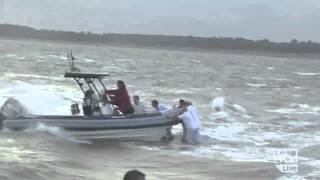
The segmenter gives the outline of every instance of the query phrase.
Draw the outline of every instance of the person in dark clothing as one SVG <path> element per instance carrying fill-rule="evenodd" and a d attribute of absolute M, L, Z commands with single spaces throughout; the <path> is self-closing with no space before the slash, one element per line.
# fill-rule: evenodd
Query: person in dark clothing
<path fill-rule="evenodd" d="M 130 170 L 132 171 L 128 171 L 125 175 L 123 179 L 124 180 L 145 180 L 145 174 L 144 174 L 141 172 L 137 170 Z"/>
<path fill-rule="evenodd" d="M 112 99 L 110 103 L 116 105 L 117 105 L 118 108 L 116 109 L 118 110 L 124 114 L 130 114 L 134 113 L 134 110 L 130 100 L 130 97 L 127 91 L 125 84 L 122 80 L 118 80 L 117 83 L 117 85 L 118 89 L 114 90 L 107 90 L 106 93 L 107 95 L 111 95 L 111 99 Z"/>
<path fill-rule="evenodd" d="M 179 99 L 179 104 L 178 108 L 181 108 L 185 106 L 186 104 L 185 100 L 181 99 Z"/>

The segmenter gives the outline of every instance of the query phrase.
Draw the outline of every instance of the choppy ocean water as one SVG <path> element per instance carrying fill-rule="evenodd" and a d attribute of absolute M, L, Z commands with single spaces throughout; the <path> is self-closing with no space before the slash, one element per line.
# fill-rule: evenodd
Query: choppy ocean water
<path fill-rule="evenodd" d="M 183 145 L 179 142 L 180 126 L 173 128 L 178 139 L 169 144 L 145 141 L 113 141 L 93 143 L 79 142 L 64 137 L 60 129 L 41 127 L 23 132 L 13 132 L 6 130 L 0 132 L 0 179 L 97 179 L 121 179 L 126 170 L 138 168 L 145 172 L 148 179 L 303 179 L 317 179 L 320 175 L 320 131 L 320 98 L 319 94 L 320 80 L 320 61 L 311 59 L 241 55 L 222 53 L 202 53 L 159 50 L 126 48 L 46 42 L 0 40 L 0 105 L 9 97 L 15 97 L 36 114 L 69 114 L 70 101 L 80 101 L 82 95 L 74 81 L 63 79 L 63 74 L 67 68 L 66 51 L 72 50 L 77 59 L 76 64 L 81 70 L 108 73 L 112 74 L 107 81 L 110 88 L 114 87 L 116 80 L 121 79 L 126 82 L 130 95 L 138 94 L 147 104 L 154 98 L 169 106 L 174 105 L 180 97 L 191 101 L 200 109 L 203 127 L 201 131 L 205 144 L 199 146 L 191 146 Z M 298 154 L 298 172 L 290 174 L 282 173 L 275 166 L 274 152 L 287 149 L 296 150 Z M 218 112 L 216 107 L 222 110 Z"/>

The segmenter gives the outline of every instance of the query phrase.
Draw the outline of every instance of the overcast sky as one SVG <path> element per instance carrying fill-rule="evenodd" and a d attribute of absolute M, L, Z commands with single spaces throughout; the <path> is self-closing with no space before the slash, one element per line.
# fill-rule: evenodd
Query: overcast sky
<path fill-rule="evenodd" d="M 311 40 L 320 42 L 320 0 L 0 0 L 0 22 L 33 26 L 37 28 L 79 31 L 88 31 L 100 33 L 106 32 L 125 33 L 181 35 L 229 37 L 241 37 L 253 39 L 268 39 L 276 41 L 289 41 L 295 38 L 299 40 Z"/>

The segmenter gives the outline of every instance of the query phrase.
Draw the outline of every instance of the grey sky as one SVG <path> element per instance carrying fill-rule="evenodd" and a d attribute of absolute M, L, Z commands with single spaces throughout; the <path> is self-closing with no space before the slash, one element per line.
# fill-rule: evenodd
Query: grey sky
<path fill-rule="evenodd" d="M 211 0 L 0 0 L 0 7 L 0 21 L 7 23 L 26 25 L 32 26 L 38 28 L 80 31 L 88 31 L 100 33 L 106 32 L 127 33 L 137 33 L 179 35 L 207 36 L 242 37 L 253 39 L 263 39 L 265 38 L 277 41 L 288 41 L 294 38 L 301 40 L 311 40 L 320 42 L 320 37 L 318 33 L 320 29 L 320 0 Z"/>

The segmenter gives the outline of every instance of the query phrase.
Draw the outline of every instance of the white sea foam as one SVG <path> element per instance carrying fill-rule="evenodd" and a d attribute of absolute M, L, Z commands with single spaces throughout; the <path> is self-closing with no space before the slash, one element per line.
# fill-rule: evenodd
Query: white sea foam
<path fill-rule="evenodd" d="M 272 110 L 265 110 L 266 112 L 270 112 L 284 114 L 304 114 L 319 115 L 320 113 L 320 107 L 318 106 L 314 106 L 314 107 L 307 104 L 301 104 L 293 103 L 289 105 L 289 108 L 283 108 Z"/>
<path fill-rule="evenodd" d="M 175 134 L 181 133 L 183 130 L 183 129 L 182 125 L 176 125 L 172 127 L 172 133 Z"/>
<path fill-rule="evenodd" d="M 19 146 L 13 146 L 7 145 L 5 146 L 1 146 L 0 149 L 0 157 L 2 162 L 12 162 L 27 163 L 31 161 L 29 158 L 27 159 L 23 157 L 32 157 L 35 153 L 35 152 L 24 148 Z"/>
<path fill-rule="evenodd" d="M 4 56 L 9 57 L 17 57 L 17 55 L 13 54 L 7 54 Z"/>
<path fill-rule="evenodd" d="M 313 171 L 307 175 L 310 177 L 320 177 L 320 160 L 316 159 L 310 159 L 312 160 L 308 159 L 310 160 L 306 160 L 303 162 L 301 162 L 301 164 L 311 166 L 313 167 Z"/>
<path fill-rule="evenodd" d="M 64 130 L 58 127 L 52 126 L 48 126 L 42 123 L 38 123 L 36 127 L 31 128 L 24 130 L 27 132 L 45 132 L 47 133 L 63 139 L 65 139 L 72 142 L 77 143 L 87 144 L 91 144 L 91 142 L 86 140 L 80 140 L 74 137 L 70 136 L 69 136 L 67 132 L 64 132 Z"/>
<path fill-rule="evenodd" d="M 225 102 L 224 97 L 218 97 L 214 99 L 213 98 L 212 104 L 212 108 L 216 111 L 223 111 L 224 109 L 224 104 Z"/>
<path fill-rule="evenodd" d="M 288 106 L 295 108 L 299 108 L 299 109 L 313 112 L 320 111 L 320 106 L 311 106 L 307 104 L 301 104 L 293 103 Z"/>
<path fill-rule="evenodd" d="M 303 76 L 319 76 L 320 74 L 320 73 L 308 72 L 295 72 L 295 74 Z"/>
<path fill-rule="evenodd" d="M 291 126 L 296 127 L 300 128 L 298 127 L 303 127 L 312 125 L 312 123 L 311 122 L 299 121 L 290 121 L 287 123 Z"/>
<path fill-rule="evenodd" d="M 225 123 L 214 128 L 212 127 L 206 127 L 202 129 L 201 134 L 219 141 L 216 145 L 206 146 L 197 146 L 180 149 L 182 148 L 177 149 L 181 154 L 199 157 L 217 159 L 245 162 L 265 162 L 274 163 L 275 161 L 272 153 L 276 150 L 283 150 L 283 148 L 275 148 L 265 147 L 271 142 L 277 142 L 282 143 L 291 141 L 288 148 L 300 150 L 307 147 L 319 144 L 320 140 L 320 133 L 309 135 L 302 132 L 300 133 L 287 133 L 279 131 L 269 132 L 265 132 L 261 130 L 250 131 L 250 126 L 256 127 L 260 125 L 256 123 L 249 123 L 233 122 L 231 123 Z M 318 161 L 314 161 L 306 164 L 313 166 L 317 166 Z M 157 148 L 146 148 L 149 150 L 160 150 Z M 299 156 L 299 160 L 305 160 L 306 158 Z M 306 122 L 302 125 L 306 125 L 311 124 Z M 317 174 L 314 170 L 312 174 Z M 302 105 L 303 108 L 308 106 Z M 216 124 L 212 123 L 211 126 Z M 238 145 L 233 145 L 235 143 Z"/>
<path fill-rule="evenodd" d="M 230 116 L 227 112 L 223 111 L 219 111 L 219 112 L 214 113 L 209 116 L 210 119 L 213 120 L 219 119 L 222 120 L 229 121 L 233 121 L 236 119 L 231 117 Z"/>
<path fill-rule="evenodd" d="M 206 128 L 203 130 L 203 134 L 205 134 L 210 137 L 216 139 L 227 141 L 238 141 L 239 139 L 240 133 L 242 133 L 245 131 L 246 127 L 244 124 L 236 122 L 237 123 L 233 123 L 221 125 L 215 128 Z"/>
<path fill-rule="evenodd" d="M 130 59 L 125 59 L 120 58 L 116 59 L 116 61 L 125 62 L 132 62 L 134 60 Z"/>
<path fill-rule="evenodd" d="M 265 79 L 266 78 L 261 77 L 257 77 L 254 76 L 250 77 L 250 78 L 254 80 L 258 80 L 261 81 Z"/>
<path fill-rule="evenodd" d="M 247 108 L 246 110 L 243 106 L 236 104 L 231 105 L 234 107 L 237 112 L 243 113 L 247 113 Z"/>
<path fill-rule="evenodd" d="M 145 146 L 141 146 L 141 148 L 147 150 L 151 151 L 155 151 L 162 150 L 158 147 L 152 146 L 153 147 Z"/>
<path fill-rule="evenodd" d="M 267 69 L 273 71 L 271 70 L 275 70 L 275 67 L 267 67 Z"/>
<path fill-rule="evenodd" d="M 200 64 L 202 62 L 199 60 L 191 60 L 192 63 L 195 63 Z"/>
<path fill-rule="evenodd" d="M 29 111 L 33 114 L 44 115 L 42 114 L 49 115 L 58 115 L 56 114 L 65 115 L 70 114 L 69 109 L 71 99 L 76 98 L 73 96 L 80 95 L 69 89 L 64 88 L 64 92 L 58 92 L 57 87 L 43 86 L 34 86 L 30 84 L 26 83 L 18 82 L 20 83 L 16 83 L 10 87 L 4 89 L 0 89 L 0 95 L 1 93 L 0 101 L 1 105 L 5 101 L 10 97 L 14 97 L 16 99 L 26 107 L 27 107 Z M 63 94 L 65 95 L 60 95 L 59 93 Z"/>
<path fill-rule="evenodd" d="M 46 56 L 38 55 L 37 58 L 42 59 L 46 59 Z"/>
<path fill-rule="evenodd" d="M 50 55 L 47 56 L 49 57 L 57 59 L 65 60 L 69 59 L 65 56 L 61 56 L 55 55 L 50 54 Z"/>
<path fill-rule="evenodd" d="M 305 162 L 302 164 L 310 165 L 315 167 L 317 167 L 315 168 L 320 170 L 320 160 L 312 160 L 310 161 Z"/>
<path fill-rule="evenodd" d="M 212 145 L 208 147 L 206 146 L 195 147 L 188 150 L 182 151 L 180 152 L 185 155 L 189 155 L 197 157 L 203 157 L 215 159 L 219 159 L 223 160 L 228 159 L 233 161 L 242 162 L 267 162 L 271 163 L 275 162 L 272 152 L 275 150 L 280 150 L 282 149 L 269 148 L 249 146 L 240 148 L 233 147 L 229 145 L 226 145 L 221 144 L 217 145 Z"/>
<path fill-rule="evenodd" d="M 308 180 L 303 177 L 298 175 L 297 175 L 284 175 L 280 177 L 275 180 Z"/>
<path fill-rule="evenodd" d="M 61 76 L 62 77 L 52 76 L 45 76 L 41 75 L 27 74 L 11 73 L 7 73 L 5 74 L 0 78 L 4 80 L 9 79 L 9 80 L 13 78 L 17 78 L 21 77 L 30 78 L 38 79 L 49 80 L 61 81 L 66 80 Z"/>
<path fill-rule="evenodd" d="M 267 86 L 267 84 L 263 83 L 258 84 L 248 83 L 246 84 L 251 87 L 258 88 Z"/>
<path fill-rule="evenodd" d="M 123 70 L 119 67 L 118 67 L 115 65 L 111 63 L 112 64 L 107 65 L 109 66 L 105 66 L 104 65 L 103 70 L 108 70 L 106 71 L 110 70 L 117 71 L 121 71 Z"/>
<path fill-rule="evenodd" d="M 83 60 L 88 63 L 93 63 L 98 62 L 96 60 L 88 58 L 84 58 Z"/>
<path fill-rule="evenodd" d="M 213 99 L 211 107 L 212 107 L 213 111 L 216 111 L 210 115 L 210 119 L 214 120 L 216 119 L 220 119 L 230 121 L 235 121 L 237 116 L 241 115 L 244 118 L 251 118 L 251 116 L 247 115 L 247 109 L 240 105 L 236 104 L 231 105 L 226 102 L 225 101 L 224 97 L 221 96 L 214 99 Z"/>
<path fill-rule="evenodd" d="M 193 94 L 193 92 L 189 90 L 185 89 L 184 90 L 178 89 L 171 88 L 173 89 L 166 89 L 168 88 L 164 89 L 166 93 L 179 94 Z"/>
<path fill-rule="evenodd" d="M 288 81 L 288 79 L 282 78 L 279 78 L 275 80 L 279 81 Z"/>
<path fill-rule="evenodd" d="M 32 130 L 35 130 L 41 132 L 48 132 L 52 134 L 58 135 L 62 134 L 62 130 L 60 128 L 53 126 L 46 126 L 46 125 L 42 123 L 38 123 L 36 127 Z M 32 129 L 28 129 L 25 131 L 29 131 Z"/>
<path fill-rule="evenodd" d="M 269 110 L 265 110 L 266 112 L 270 112 L 284 114 L 292 114 L 296 112 L 296 110 L 288 108 L 280 108 L 282 109 Z"/>
<path fill-rule="evenodd" d="M 33 149 L 31 149 L 22 145 L 17 141 L 10 139 L 2 139 L 1 145 L 0 148 L 0 157 L 1 161 L 5 162 L 26 163 L 31 163 L 35 161 L 37 162 L 42 161 L 53 161 L 57 160 L 57 157 L 51 154 L 50 152 Z M 18 132 L 21 133 L 23 132 Z M 27 138 L 29 137 L 24 137 Z"/>

